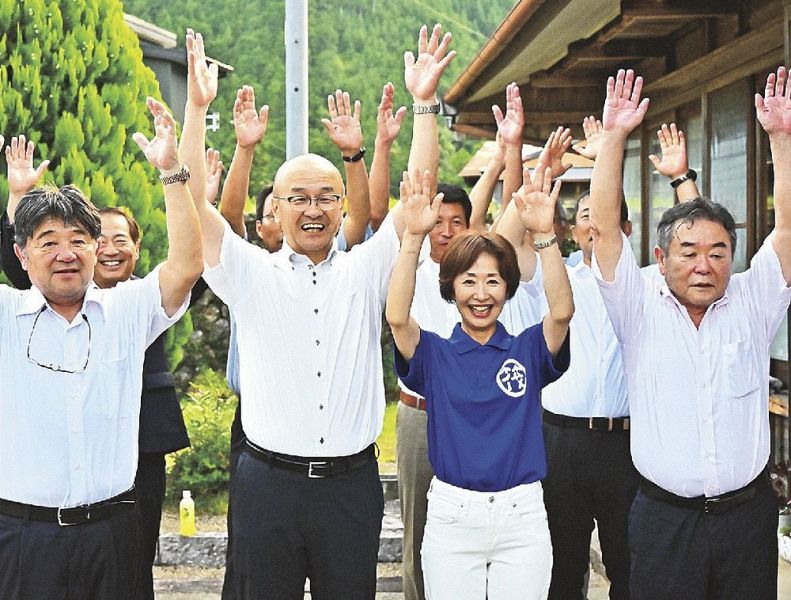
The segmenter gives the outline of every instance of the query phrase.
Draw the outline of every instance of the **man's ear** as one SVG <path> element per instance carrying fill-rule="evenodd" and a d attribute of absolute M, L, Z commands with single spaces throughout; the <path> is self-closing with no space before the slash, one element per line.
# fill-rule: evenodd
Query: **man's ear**
<path fill-rule="evenodd" d="M 22 267 L 26 272 L 28 269 L 28 262 L 26 254 L 26 250 L 19 247 L 18 244 L 14 243 L 14 252 Z"/>
<path fill-rule="evenodd" d="M 138 240 L 134 245 L 134 254 L 135 260 L 139 259 L 140 254 L 141 240 Z M 98 243 L 97 245 L 97 258 L 98 256 Z"/>
<path fill-rule="evenodd" d="M 654 246 L 654 254 L 657 261 L 660 273 L 664 276 L 666 271 L 665 258 L 664 252 L 662 250 L 659 246 Z"/>
<path fill-rule="evenodd" d="M 276 201 L 273 197 L 272 202 L 272 212 L 275 222 L 279 224 L 281 223 L 280 216 L 279 214 L 280 210 L 279 200 Z"/>
<path fill-rule="evenodd" d="M 621 228 L 624 234 L 628 237 L 630 237 L 632 233 L 633 229 L 632 222 L 628 219 L 622 223 Z"/>

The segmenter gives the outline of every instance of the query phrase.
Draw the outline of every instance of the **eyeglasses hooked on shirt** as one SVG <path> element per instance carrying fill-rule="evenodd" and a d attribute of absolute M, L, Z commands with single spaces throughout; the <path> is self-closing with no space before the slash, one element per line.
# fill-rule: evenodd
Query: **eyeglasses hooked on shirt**
<path fill-rule="evenodd" d="M 285 197 L 279 196 L 273 196 L 274 199 L 281 200 L 286 200 L 294 210 L 301 212 L 306 211 L 310 205 L 314 202 L 322 211 L 327 212 L 336 208 L 342 196 L 335 194 L 321 194 L 317 196 L 299 195 L 294 195 Z"/>
<path fill-rule="evenodd" d="M 84 313 L 81 315 L 87 326 L 88 330 L 87 351 L 84 363 L 81 368 L 75 369 L 68 369 L 60 365 L 53 363 L 42 363 L 31 355 L 31 347 L 36 329 L 37 324 L 42 314 L 47 309 L 44 305 L 39 311 L 34 320 L 27 346 L 26 356 L 28 361 L 38 366 L 52 371 L 70 374 L 84 372 L 87 368 L 90 357 L 91 340 L 92 332 L 90 323 L 87 316 Z"/>

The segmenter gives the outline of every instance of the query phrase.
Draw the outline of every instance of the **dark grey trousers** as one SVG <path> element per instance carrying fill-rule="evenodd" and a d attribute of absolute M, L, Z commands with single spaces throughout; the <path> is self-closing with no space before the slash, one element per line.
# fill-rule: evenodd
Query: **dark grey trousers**
<path fill-rule="evenodd" d="M 236 596 L 241 600 L 302 600 L 305 580 L 310 579 L 311 597 L 320 600 L 371 600 L 375 599 L 379 540 L 384 507 L 383 492 L 375 458 L 354 471 L 328 478 L 310 479 L 307 475 L 268 465 L 245 451 L 241 454 L 232 484 L 231 511 L 234 535 L 232 547 Z"/>

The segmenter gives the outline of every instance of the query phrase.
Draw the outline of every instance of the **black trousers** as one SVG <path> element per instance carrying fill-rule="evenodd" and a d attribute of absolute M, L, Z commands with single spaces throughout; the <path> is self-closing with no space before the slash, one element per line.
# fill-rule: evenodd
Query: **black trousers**
<path fill-rule="evenodd" d="M 234 583 L 234 571 L 232 547 L 233 535 L 230 492 L 239 458 L 246 443 L 246 438 L 241 423 L 241 398 L 239 398 L 231 428 L 229 472 L 230 476 L 229 495 L 229 502 L 227 514 L 227 542 L 225 570 L 221 596 L 221 600 L 236 600 L 237 596 Z"/>
<path fill-rule="evenodd" d="M 160 529 L 161 516 L 166 484 L 165 455 L 160 453 L 140 453 L 135 481 L 136 498 L 139 520 L 139 533 L 140 545 L 136 563 L 137 595 L 138 600 L 154 600 L 153 581 L 153 565 L 155 558 Z"/>
<path fill-rule="evenodd" d="M 108 519 L 89 524 L 62 527 L 55 523 L 47 523 L 0 515 L 0 599 L 5 600 L 135 600 L 135 569 L 138 539 L 138 514 L 133 510 L 119 513 Z"/>
<path fill-rule="evenodd" d="M 590 542 L 595 520 L 597 524 L 604 565 L 611 583 L 610 599 L 625 600 L 629 598 L 630 559 L 628 541 L 628 522 L 629 510 L 637 489 L 638 475 L 631 461 L 628 431 L 603 432 L 557 426 L 544 423 L 543 427 L 549 473 L 543 483 L 544 495 L 553 549 L 553 564 L 549 598 L 553 600 L 584 600 L 583 590 L 585 577 L 590 563 Z"/>
<path fill-rule="evenodd" d="M 317 600 L 374 600 L 376 592 L 376 569 L 384 500 L 375 458 L 356 470 L 324 479 L 310 479 L 306 475 L 271 466 L 243 451 L 232 486 L 233 553 L 237 597 L 241 600 L 302 600 L 305 579 L 310 578 L 311 596 Z"/>
<path fill-rule="evenodd" d="M 778 520 L 777 506 L 768 479 L 764 478 L 751 500 L 723 514 L 709 514 L 676 506 L 650 498 L 639 492 L 632 506 L 629 523 L 631 558 L 631 596 L 633 600 L 777 600 L 778 548 L 776 533 Z"/>

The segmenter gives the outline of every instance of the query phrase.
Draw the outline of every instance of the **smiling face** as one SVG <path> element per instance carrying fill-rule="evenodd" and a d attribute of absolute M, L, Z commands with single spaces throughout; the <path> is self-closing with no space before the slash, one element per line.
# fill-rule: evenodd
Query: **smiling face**
<path fill-rule="evenodd" d="M 133 242 L 128 221 L 122 215 L 108 213 L 101 215 L 101 235 L 98 241 L 98 252 L 94 278 L 98 286 L 102 288 L 111 288 L 120 282 L 128 280 L 134 271 L 139 254 L 139 241 Z"/>
<path fill-rule="evenodd" d="M 66 224 L 59 219 L 47 218 L 39 224 L 28 239 L 24 250 L 15 245 L 15 252 L 32 283 L 39 289 L 54 308 L 80 306 L 87 287 L 93 279 L 97 256 L 97 243 L 83 226 L 78 223 Z"/>
<path fill-rule="evenodd" d="M 438 216 L 434 227 L 428 234 L 430 245 L 430 256 L 435 262 L 440 263 L 445 254 L 448 246 L 456 235 L 468 229 L 464 207 L 461 203 L 450 203 L 442 202 Z"/>
<path fill-rule="evenodd" d="M 262 218 L 256 221 L 256 231 L 263 244 L 267 251 L 272 252 L 276 252 L 282 247 L 283 237 L 283 233 L 279 223 L 275 219 L 273 212 L 273 204 L 274 202 L 271 192 L 266 198 L 263 205 Z"/>
<path fill-rule="evenodd" d="M 502 311 L 507 295 L 507 285 L 499 270 L 499 264 L 497 258 L 491 254 L 483 252 L 468 269 L 456 276 L 453 282 L 453 290 L 456 305 L 462 319 L 462 329 L 471 337 L 483 343 L 489 339 L 496 329 L 497 319 Z"/>
<path fill-rule="evenodd" d="M 676 221 L 673 225 L 674 234 L 670 242 L 666 256 L 659 247 L 655 248 L 655 254 L 659 264 L 659 268 L 671 292 L 688 311 L 694 322 L 699 323 L 708 306 L 723 296 L 730 280 L 732 263 L 732 253 L 731 240 L 727 231 L 720 223 L 700 219 L 691 224 L 687 221 Z"/>
<path fill-rule="evenodd" d="M 341 203 L 338 202 L 327 211 L 322 210 L 315 201 L 311 202 L 304 212 L 294 209 L 285 198 L 298 195 L 316 197 L 322 194 L 344 195 L 343 184 L 339 171 L 329 161 L 316 155 L 309 154 L 294 158 L 283 165 L 276 174 L 274 188 L 274 214 L 290 247 L 296 252 L 305 255 L 316 265 L 327 257 L 342 218 Z"/>

